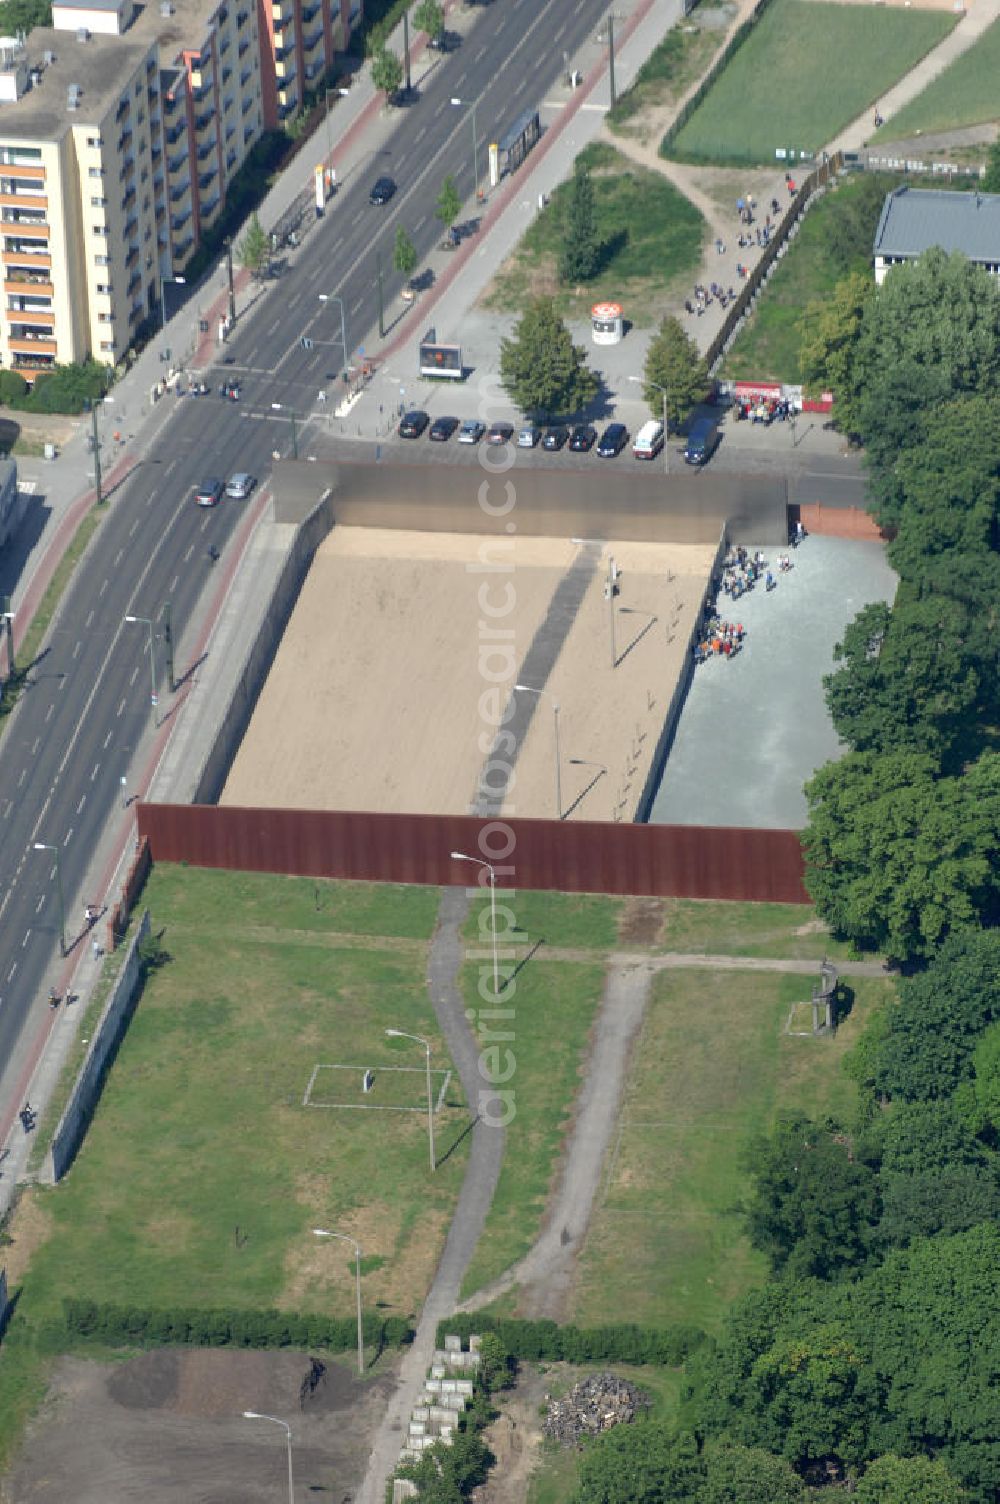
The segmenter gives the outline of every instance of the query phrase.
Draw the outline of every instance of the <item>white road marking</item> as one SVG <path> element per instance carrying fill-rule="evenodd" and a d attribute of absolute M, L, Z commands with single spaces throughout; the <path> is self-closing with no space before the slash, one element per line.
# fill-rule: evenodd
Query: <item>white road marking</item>
<path fill-rule="evenodd" d="M 486 54 L 487 48 L 484 44 L 474 56 L 474 62 L 478 64 Z M 566 28 L 564 23 L 562 30 L 556 34 L 556 40 Z"/>
<path fill-rule="evenodd" d="M 51 702 L 46 713 L 45 718 L 46 724 L 50 720 L 52 715 L 54 712 L 54 702 Z"/>
<path fill-rule="evenodd" d="M 75 645 L 71 656 L 74 660 L 78 655 L 82 646 L 82 642 L 78 640 Z"/>
<path fill-rule="evenodd" d="M 33 757 L 37 756 L 38 749 L 40 744 L 40 738 L 36 738 L 32 747 L 32 755 Z"/>
<path fill-rule="evenodd" d="M 361 309 L 364 299 L 360 297 L 352 307 L 351 310 L 352 315 L 357 313 Z"/>
<path fill-rule="evenodd" d="M 280 325 L 281 321 L 280 317 L 274 320 L 274 321 L 267 331 L 268 336 L 276 332 Z"/>
<path fill-rule="evenodd" d="M 22 950 L 26 947 L 29 942 L 31 934 L 31 929 L 29 928 L 25 933 L 22 942 Z"/>
<path fill-rule="evenodd" d="M 95 612 L 92 608 L 85 621 L 85 630 L 89 630 L 95 614 Z"/>
<path fill-rule="evenodd" d="M 123 557 L 123 550 L 120 548 L 116 555 L 114 562 L 114 569 L 119 567 Z"/>
<path fill-rule="evenodd" d="M 27 771 L 25 768 L 22 768 L 21 773 L 18 780 L 18 787 L 20 788 L 23 784 L 25 780 Z"/>
<path fill-rule="evenodd" d="M 138 527 L 139 523 L 139 519 L 137 517 L 133 522 L 129 530 L 129 537 L 132 537 L 135 533 Z"/>
<path fill-rule="evenodd" d="M 111 741 L 113 733 L 109 731 L 106 736 L 103 743 L 103 748 L 106 749 Z"/>
<path fill-rule="evenodd" d="M 117 716 L 121 717 L 125 709 L 126 703 L 125 697 L 120 702 L 117 712 Z"/>
<path fill-rule="evenodd" d="M 80 799 L 75 813 L 79 816 L 82 812 L 84 806 L 86 802 L 87 795 L 83 794 Z"/>
<path fill-rule="evenodd" d="M 45 896 L 44 894 L 40 896 L 36 905 L 36 914 L 41 911 L 45 903 Z"/>
<path fill-rule="evenodd" d="M 191 544 L 183 557 L 183 562 L 187 562 L 190 558 L 193 553 L 195 545 Z"/>
<path fill-rule="evenodd" d="M 17 970 L 17 961 L 11 967 L 8 973 L 8 978 L 7 976 L 8 983 L 12 981 L 15 974 Z"/>
<path fill-rule="evenodd" d="M 95 781 L 100 768 L 100 764 L 99 762 L 94 765 L 91 776 L 91 782 Z"/>
<path fill-rule="evenodd" d="M 175 575 L 169 587 L 169 592 L 172 596 L 176 590 L 179 582 L 179 575 Z"/>
<path fill-rule="evenodd" d="M 64 840 L 63 845 L 68 846 L 73 835 L 74 827 L 70 827 L 70 828 Z"/>
<path fill-rule="evenodd" d="M 109 581 L 105 579 L 102 584 L 99 592 L 99 596 L 103 597 L 108 588 Z"/>
<path fill-rule="evenodd" d="M 137 664 L 134 669 L 130 678 L 130 685 L 134 685 L 138 676 L 139 668 Z"/>

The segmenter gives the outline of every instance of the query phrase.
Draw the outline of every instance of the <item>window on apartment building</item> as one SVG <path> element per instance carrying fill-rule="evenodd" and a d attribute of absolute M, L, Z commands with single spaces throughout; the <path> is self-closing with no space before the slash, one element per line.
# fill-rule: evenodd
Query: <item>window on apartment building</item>
<path fill-rule="evenodd" d="M 110 323 L 113 321 L 113 315 L 108 312 L 98 312 L 97 317 L 97 322 Z"/>
<path fill-rule="evenodd" d="M 101 351 L 107 353 L 113 353 L 115 349 L 115 340 L 110 340 L 108 341 L 100 341 L 100 347 Z"/>
<path fill-rule="evenodd" d="M 103 294 L 110 295 L 111 289 L 109 284 L 96 283 L 95 286 L 95 292 L 99 294 Z"/>
<path fill-rule="evenodd" d="M 91 167 L 88 174 L 90 178 L 99 179 L 103 176 L 103 169 L 99 167 Z"/>
<path fill-rule="evenodd" d="M 100 149 L 102 146 L 102 139 L 99 135 L 92 137 L 88 137 L 86 141 L 88 147 Z"/>
<path fill-rule="evenodd" d="M 92 229 L 93 234 L 98 237 L 106 237 L 109 233 L 108 227 L 103 225 L 95 225 Z"/>
<path fill-rule="evenodd" d="M 101 267 L 106 267 L 110 265 L 110 258 L 105 255 L 96 255 L 94 259 L 95 265 Z"/>
<path fill-rule="evenodd" d="M 107 203 L 107 199 L 103 197 L 93 196 L 91 198 L 91 203 L 92 207 L 104 207 Z"/>

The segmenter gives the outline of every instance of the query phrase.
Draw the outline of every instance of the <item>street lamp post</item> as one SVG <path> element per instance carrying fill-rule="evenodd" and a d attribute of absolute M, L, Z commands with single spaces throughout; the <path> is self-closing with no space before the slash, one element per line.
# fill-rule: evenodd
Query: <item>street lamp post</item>
<path fill-rule="evenodd" d="M 236 321 L 235 283 L 234 278 L 232 237 L 227 236 L 224 241 L 224 245 L 227 261 L 228 295 L 228 314 L 230 326 L 234 326 Z"/>
<path fill-rule="evenodd" d="M 66 920 L 64 894 L 62 880 L 60 854 L 58 847 L 49 843 L 36 842 L 34 844 L 34 850 L 49 851 L 54 854 L 60 929 L 60 951 L 62 956 L 67 955 L 66 938 Z"/>
<path fill-rule="evenodd" d="M 7 651 L 7 657 L 8 677 L 13 679 L 16 675 L 15 650 L 13 632 L 15 614 L 10 608 L 12 599 L 8 596 L 3 598 L 4 609 L 0 618 L 4 624 L 0 631 L 5 628 Z"/>
<path fill-rule="evenodd" d="M 381 338 L 385 338 L 384 294 L 382 262 L 380 250 L 376 250 L 378 321 L 379 334 Z"/>
<path fill-rule="evenodd" d="M 479 202 L 478 147 L 477 118 L 476 117 L 477 101 L 471 102 L 471 111 L 473 146 L 474 192 L 475 202 Z M 451 97 L 450 102 L 453 107 L 462 108 L 465 102 L 459 97 Z"/>
<path fill-rule="evenodd" d="M 608 565 L 608 575 L 605 587 L 606 596 L 609 602 L 610 635 L 611 653 L 611 664 L 613 671 L 617 666 L 618 662 L 616 638 L 615 603 L 617 591 L 617 581 L 618 573 L 613 556 L 609 556 Z"/>
<path fill-rule="evenodd" d="M 314 1228 L 313 1232 L 315 1236 L 323 1238 L 333 1238 L 345 1241 L 353 1247 L 355 1254 L 355 1275 L 356 1297 L 358 1365 L 359 1375 L 364 1376 L 364 1347 L 361 1278 L 362 1251 L 360 1245 L 351 1237 L 328 1229 Z"/>
<path fill-rule="evenodd" d="M 433 1107 L 431 1065 L 431 1048 L 429 1042 L 421 1036 L 388 1027 L 385 1031 L 387 1037 L 399 1037 L 409 1039 L 422 1045 L 425 1051 L 427 1100 L 428 1104 L 428 1131 L 430 1168 L 433 1173 L 436 1169 L 436 1162 L 434 1142 Z"/>
<path fill-rule="evenodd" d="M 490 887 L 493 966 L 494 976 L 494 996 L 498 999 L 500 994 L 498 958 L 498 945 L 496 919 L 495 886 L 495 867 L 487 861 L 453 850 L 450 857 L 454 860 L 472 863 L 488 870 Z"/>
<path fill-rule="evenodd" d="M 555 786 L 557 819 L 562 819 L 561 772 L 561 765 L 559 731 L 559 703 L 549 691 L 522 684 L 517 682 L 514 687 L 515 691 L 529 693 L 552 700 L 554 724 L 555 773 Z"/>
<path fill-rule="evenodd" d="M 143 624 L 147 626 L 148 632 L 148 646 L 150 658 L 151 692 L 151 705 L 155 708 L 157 704 L 156 683 L 156 671 L 154 649 L 153 624 L 151 620 L 143 617 L 132 615 L 125 615 L 124 622 L 131 624 Z"/>
<path fill-rule="evenodd" d="M 347 371 L 348 361 L 348 349 L 346 339 L 346 324 L 344 302 L 341 297 L 320 292 L 318 296 L 321 304 L 335 303 L 339 306 L 341 330 L 341 342 L 343 349 L 344 370 Z"/>
<path fill-rule="evenodd" d="M 669 455 L 667 401 L 667 388 L 659 383 L 635 375 L 627 377 L 629 381 L 650 387 L 659 391 L 662 397 L 662 418 L 664 441 L 664 460 L 665 474 L 669 474 Z"/>
<path fill-rule="evenodd" d="M 166 323 L 165 286 L 168 282 L 178 285 L 184 285 L 187 279 L 183 276 L 161 277 L 160 278 L 161 304 L 161 330 L 165 328 Z"/>
<path fill-rule="evenodd" d="M 266 1414 L 249 1410 L 245 1410 L 242 1417 L 249 1420 L 265 1420 L 283 1428 L 286 1436 L 288 1480 L 288 1496 L 289 1504 L 294 1504 L 294 1490 L 291 1433 L 289 1424 L 279 1418 Z"/>

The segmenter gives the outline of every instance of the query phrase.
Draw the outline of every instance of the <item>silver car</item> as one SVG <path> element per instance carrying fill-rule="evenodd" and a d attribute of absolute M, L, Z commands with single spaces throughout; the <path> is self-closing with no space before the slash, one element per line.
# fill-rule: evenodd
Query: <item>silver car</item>
<path fill-rule="evenodd" d="M 532 424 L 523 426 L 518 432 L 517 439 L 517 447 L 524 448 L 535 448 L 542 439 L 542 428 Z"/>
<path fill-rule="evenodd" d="M 249 496 L 256 483 L 255 477 L 246 472 L 237 472 L 231 476 L 226 486 L 226 495 L 231 498 L 241 500 Z"/>
<path fill-rule="evenodd" d="M 463 444 L 477 444 L 482 438 L 485 431 L 485 424 L 477 419 L 465 419 L 461 425 L 458 435 L 458 443 Z"/>

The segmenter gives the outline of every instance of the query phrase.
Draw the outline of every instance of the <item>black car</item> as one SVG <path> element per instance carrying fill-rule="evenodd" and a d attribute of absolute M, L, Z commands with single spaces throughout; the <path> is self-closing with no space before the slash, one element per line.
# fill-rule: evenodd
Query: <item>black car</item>
<path fill-rule="evenodd" d="M 593 446 L 597 437 L 596 429 L 592 425 L 578 424 L 572 430 L 569 440 L 569 450 L 577 452 L 588 452 Z"/>
<path fill-rule="evenodd" d="M 597 445 L 597 454 L 602 457 L 616 457 L 628 442 L 629 436 L 628 430 L 623 423 L 614 422 L 607 426 Z"/>
<path fill-rule="evenodd" d="M 434 421 L 430 429 L 429 440 L 436 442 L 447 442 L 459 426 L 459 418 L 451 416 L 441 416 Z"/>
<path fill-rule="evenodd" d="M 487 431 L 484 441 L 491 446 L 498 446 L 511 442 L 513 435 L 513 426 L 510 422 L 498 421 L 491 424 Z"/>
<path fill-rule="evenodd" d="M 547 428 L 542 440 L 542 448 L 549 451 L 558 451 L 565 445 L 569 437 L 569 431 L 564 425 L 554 425 Z"/>
<path fill-rule="evenodd" d="M 412 410 L 405 413 L 399 424 L 398 431 L 400 437 L 414 439 L 420 436 L 426 428 L 430 420 L 428 414 L 422 410 Z"/>
<path fill-rule="evenodd" d="M 370 203 L 374 205 L 386 205 L 396 193 L 396 184 L 390 176 L 380 176 L 370 190 Z"/>
<path fill-rule="evenodd" d="M 430 38 L 427 45 L 430 49 L 444 53 L 452 50 L 458 46 L 460 40 L 457 34 L 446 30 L 442 30 Z"/>

